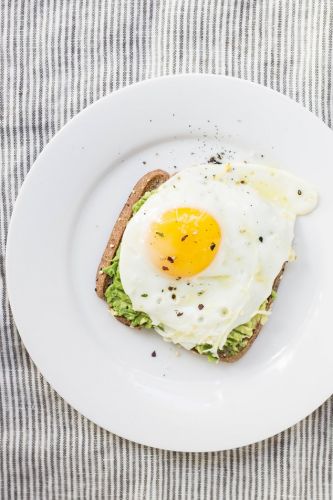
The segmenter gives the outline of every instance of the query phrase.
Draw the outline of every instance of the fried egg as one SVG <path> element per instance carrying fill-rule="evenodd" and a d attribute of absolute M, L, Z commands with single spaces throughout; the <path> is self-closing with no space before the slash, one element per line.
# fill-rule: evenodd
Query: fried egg
<path fill-rule="evenodd" d="M 291 254 L 296 216 L 310 212 L 317 204 L 316 190 L 306 182 L 285 171 L 260 165 L 240 164 L 214 165 L 208 164 L 188 168 L 173 176 L 154 193 L 128 223 L 122 238 L 119 267 L 122 284 L 132 302 L 134 310 L 146 312 L 152 320 L 157 332 L 166 339 L 189 349 L 202 344 L 213 345 L 212 352 L 216 352 L 223 347 L 229 333 L 236 327 L 250 320 L 270 294 L 275 278 Z"/>

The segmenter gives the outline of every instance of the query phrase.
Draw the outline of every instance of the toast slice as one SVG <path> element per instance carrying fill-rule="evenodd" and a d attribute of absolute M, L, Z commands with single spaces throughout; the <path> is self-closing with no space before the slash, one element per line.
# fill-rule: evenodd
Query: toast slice
<path fill-rule="evenodd" d="M 101 299 L 105 300 L 105 292 L 111 282 L 111 278 L 107 274 L 103 273 L 103 269 L 110 265 L 117 251 L 127 224 L 133 214 L 133 205 L 140 200 L 146 192 L 156 189 L 170 178 L 169 174 L 162 170 L 154 170 L 141 177 L 134 187 L 118 217 L 106 246 L 97 270 L 96 279 L 96 286 L 95 290 L 97 294 Z M 222 349 L 219 353 L 220 360 L 226 362 L 233 362 L 238 360 L 246 353 L 260 333 L 263 324 L 259 321 L 252 335 L 248 340 L 244 348 L 235 355 L 224 355 Z M 273 291 L 276 292 L 280 283 L 285 267 L 285 263 L 273 284 Z M 129 327 L 131 324 L 126 318 L 119 316 L 115 316 L 116 319 Z M 266 302 L 266 311 L 270 310 L 273 302 L 273 295 L 271 295 Z M 193 351 L 197 353 L 194 347 Z"/>
<path fill-rule="evenodd" d="M 132 209 L 133 205 L 148 191 L 154 190 L 171 177 L 167 172 L 158 169 L 150 172 L 141 177 L 134 187 L 128 199 L 120 213 L 114 226 L 106 246 L 99 265 L 96 276 L 96 287 L 95 291 L 100 298 L 105 300 L 105 292 L 110 283 L 110 278 L 101 271 L 106 267 L 109 266 L 117 250 L 120 243 L 127 224 L 133 214 Z M 117 319 L 122 320 L 118 316 Z M 127 325 L 127 320 L 125 320 Z"/>

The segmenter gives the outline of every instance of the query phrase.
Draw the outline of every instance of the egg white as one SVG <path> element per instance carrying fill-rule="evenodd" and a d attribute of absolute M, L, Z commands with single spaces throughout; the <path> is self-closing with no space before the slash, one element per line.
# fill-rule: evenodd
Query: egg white
<path fill-rule="evenodd" d="M 316 192 L 310 185 L 286 172 L 258 165 L 213 165 L 209 164 L 187 168 L 171 178 L 156 191 L 128 223 L 122 239 L 120 257 L 120 275 L 124 289 L 130 298 L 134 309 L 148 314 L 159 333 L 166 339 L 189 349 L 201 344 L 211 344 L 215 352 L 222 348 L 230 331 L 237 326 L 250 320 L 271 292 L 274 279 L 291 253 L 296 215 L 310 212 L 318 202 Z M 222 241 L 218 252 L 211 264 L 196 276 L 176 280 L 159 272 L 150 260 L 147 245 L 147 237 L 150 225 L 161 217 L 163 213 L 177 207 L 194 207 L 210 213 L 222 228 Z"/>

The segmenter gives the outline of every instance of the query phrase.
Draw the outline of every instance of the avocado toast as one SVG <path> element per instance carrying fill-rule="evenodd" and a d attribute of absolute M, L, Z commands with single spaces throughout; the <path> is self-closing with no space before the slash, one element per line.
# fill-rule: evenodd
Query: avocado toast
<path fill-rule="evenodd" d="M 162 170 L 155 170 L 143 176 L 135 185 L 115 224 L 99 265 L 96 278 L 96 292 L 99 297 L 107 302 L 114 316 L 121 322 L 129 326 L 139 328 L 153 328 L 152 321 L 146 313 L 134 310 L 130 299 L 123 289 L 119 271 L 119 260 L 121 241 L 127 224 L 133 214 L 137 212 L 158 187 L 169 179 L 169 174 Z M 284 269 L 284 265 L 274 282 L 271 295 L 265 300 L 257 314 L 249 321 L 232 330 L 228 336 L 225 345 L 218 352 L 218 357 L 221 361 L 230 362 L 236 361 L 245 354 L 259 334 L 264 324 L 275 297 Z M 209 359 L 218 360 L 210 352 L 211 347 L 208 343 L 192 348 L 195 352 L 206 355 Z"/>

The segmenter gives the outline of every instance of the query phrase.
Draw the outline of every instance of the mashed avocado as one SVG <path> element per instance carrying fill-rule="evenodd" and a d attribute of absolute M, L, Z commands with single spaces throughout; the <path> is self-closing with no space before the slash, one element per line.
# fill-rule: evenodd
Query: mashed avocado
<path fill-rule="evenodd" d="M 112 280 L 111 284 L 108 287 L 105 292 L 105 297 L 115 316 L 123 317 L 128 320 L 133 327 L 139 327 L 152 328 L 153 326 L 152 322 L 148 315 L 143 312 L 135 311 L 132 306 L 131 300 L 125 292 L 120 279 L 119 267 L 120 245 L 116 253 L 109 266 L 103 269 L 103 272 L 109 276 Z M 132 210 L 135 214 L 142 206 L 148 198 L 152 195 L 154 191 L 148 191 L 133 205 Z"/>
<path fill-rule="evenodd" d="M 143 205 L 151 195 L 155 193 L 155 190 L 151 191 L 147 191 L 137 202 L 133 204 L 132 209 L 133 214 L 135 214 Z"/>
<path fill-rule="evenodd" d="M 246 347 L 258 324 L 264 324 L 267 320 L 267 315 L 258 313 L 246 323 L 232 330 L 228 336 L 223 348 L 218 353 L 224 357 L 229 357 L 237 354 Z M 199 353 L 207 356 L 210 361 L 217 361 L 220 357 L 211 352 L 213 346 L 209 344 L 202 344 L 204 345 L 199 345 L 195 348 Z M 259 310 L 266 311 L 266 308 L 269 298 L 262 303 Z M 272 290 L 271 296 L 274 300 L 276 292 Z"/>
<path fill-rule="evenodd" d="M 134 310 L 130 299 L 124 290 L 120 278 L 119 267 L 120 245 L 110 265 L 102 270 L 113 280 L 105 292 L 105 298 L 115 316 L 123 317 L 129 321 L 132 327 L 154 328 L 152 321 L 146 313 Z M 258 323 L 264 324 L 267 319 L 267 315 L 258 313 L 248 322 L 235 328 L 228 336 L 225 344 L 220 352 L 223 356 L 232 356 L 238 353 L 245 347 L 252 336 Z M 211 352 L 212 345 L 208 344 L 203 344 L 195 347 L 198 353 L 207 356 L 210 361 L 217 361 L 219 357 Z M 147 191 L 132 207 L 133 215 L 137 212 L 155 191 Z M 265 311 L 268 299 L 261 305 L 260 310 Z M 272 291 L 272 297 L 275 298 L 276 293 Z"/>
<path fill-rule="evenodd" d="M 111 277 L 112 281 L 105 292 L 105 297 L 115 316 L 123 317 L 129 321 L 133 327 L 140 327 L 151 328 L 153 327 L 152 322 L 148 315 L 143 312 L 135 311 L 132 306 L 131 300 L 125 292 L 121 282 L 119 270 L 119 263 L 120 247 L 119 247 L 114 258 L 109 266 L 103 270 L 104 273 Z"/>

